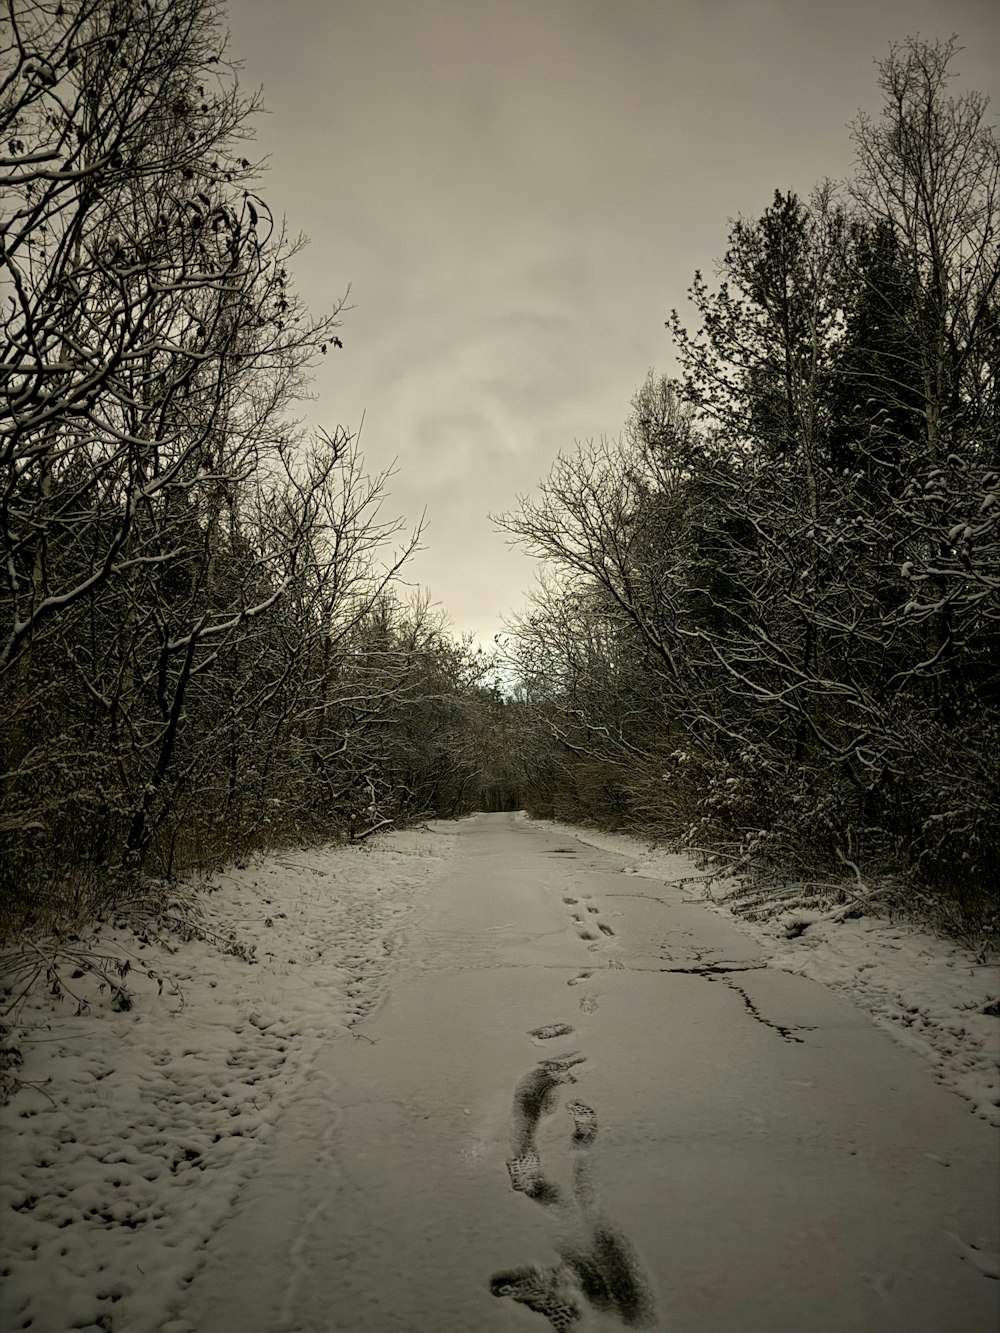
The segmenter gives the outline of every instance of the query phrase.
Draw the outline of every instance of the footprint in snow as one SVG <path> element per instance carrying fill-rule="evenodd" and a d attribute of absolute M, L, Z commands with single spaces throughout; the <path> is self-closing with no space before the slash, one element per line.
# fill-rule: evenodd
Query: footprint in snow
<path fill-rule="evenodd" d="M 585 1057 L 574 1053 L 543 1061 L 522 1078 L 515 1089 L 514 1104 L 515 1136 L 517 1143 L 527 1148 L 541 1116 L 554 1109 L 558 1087 L 565 1083 L 576 1081 L 572 1071 L 575 1066 L 584 1062 Z"/>
<path fill-rule="evenodd" d="M 533 1311 L 545 1316 L 556 1333 L 565 1333 L 576 1325 L 581 1317 L 580 1307 L 573 1298 L 572 1289 L 566 1281 L 568 1271 L 561 1265 L 549 1269 L 526 1267 L 496 1274 L 490 1281 L 491 1294 L 498 1297 L 509 1297 Z"/>
<path fill-rule="evenodd" d="M 558 1097 L 558 1089 L 563 1083 L 575 1082 L 574 1067 L 585 1059 L 576 1053 L 542 1061 L 519 1081 L 514 1092 L 512 1150 L 507 1163 L 513 1188 L 543 1202 L 553 1202 L 558 1192 L 543 1181 L 538 1160 L 535 1133 L 540 1119 L 554 1110 Z"/>
<path fill-rule="evenodd" d="M 507 1166 L 513 1189 L 544 1205 L 561 1204 L 564 1202 L 559 1189 L 543 1175 L 538 1152 L 531 1148 L 518 1157 L 508 1159 Z"/>
<path fill-rule="evenodd" d="M 573 1029 L 569 1024 L 558 1022 L 540 1026 L 536 1029 L 530 1030 L 529 1035 L 540 1040 L 547 1040 L 572 1033 Z"/>
<path fill-rule="evenodd" d="M 590 1147 L 597 1137 L 597 1117 L 593 1109 L 581 1101 L 572 1101 L 567 1103 L 566 1108 L 573 1120 L 574 1126 L 572 1141 L 573 1147 Z"/>
<path fill-rule="evenodd" d="M 615 1314 L 626 1325 L 632 1327 L 648 1327 L 655 1322 L 655 1304 L 637 1258 L 625 1237 L 602 1221 L 593 1226 L 590 1250 L 561 1250 L 567 1268 L 571 1270 L 585 1299 L 596 1309 Z"/>
<path fill-rule="evenodd" d="M 541 1167 L 539 1155 L 534 1148 L 528 1148 L 518 1156 L 509 1158 L 506 1163 L 510 1177 L 512 1187 L 515 1191 L 525 1193 L 530 1197 L 534 1192 L 541 1175 Z"/>
<path fill-rule="evenodd" d="M 501 1271 L 489 1280 L 492 1295 L 509 1298 L 546 1318 L 556 1333 L 567 1333 L 581 1321 L 583 1304 L 612 1315 L 629 1327 L 648 1326 L 655 1321 L 655 1304 L 640 1263 L 628 1241 L 599 1211 L 590 1151 L 599 1130 L 595 1111 L 587 1104 L 574 1099 L 566 1104 L 573 1123 L 572 1146 L 577 1150 L 572 1175 L 572 1199 L 576 1205 L 579 1229 L 572 1239 L 563 1235 L 555 1244 L 563 1262 L 546 1268 L 531 1266 Z M 518 1083 L 514 1097 L 515 1150 L 507 1165 L 513 1189 L 544 1205 L 559 1204 L 564 1223 L 570 1209 L 570 1200 L 544 1176 L 534 1137 L 540 1115 L 552 1109 L 559 1084 L 575 1080 L 571 1069 L 584 1058 L 572 1056 L 541 1063 Z"/>

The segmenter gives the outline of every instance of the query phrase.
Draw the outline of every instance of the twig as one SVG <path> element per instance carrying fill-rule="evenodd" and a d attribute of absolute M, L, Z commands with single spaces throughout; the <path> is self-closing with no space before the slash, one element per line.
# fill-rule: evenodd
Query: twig
<path fill-rule="evenodd" d="M 47 1098 L 54 1109 L 58 1109 L 58 1104 L 48 1091 L 39 1083 L 21 1080 L 14 1077 L 18 1088 L 31 1088 L 39 1092 Z"/>
<path fill-rule="evenodd" d="M 380 820 L 362 832 L 352 835 L 349 841 L 352 845 L 360 842 L 381 828 L 394 823 L 394 820 L 390 818 L 385 818 Z"/>

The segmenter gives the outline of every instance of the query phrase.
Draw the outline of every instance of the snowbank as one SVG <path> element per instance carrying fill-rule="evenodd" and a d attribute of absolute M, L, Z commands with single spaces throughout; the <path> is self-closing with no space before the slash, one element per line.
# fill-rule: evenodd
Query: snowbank
<path fill-rule="evenodd" d="M 817 912 L 802 934 L 790 940 L 782 922 L 751 923 L 713 900 L 706 886 L 709 877 L 687 855 L 665 852 L 633 837 L 543 820 L 533 822 L 625 859 L 623 871 L 674 886 L 674 891 L 729 917 L 756 940 L 769 956 L 769 966 L 808 977 L 840 991 L 871 1014 L 875 1022 L 931 1063 L 938 1081 L 969 1101 L 973 1113 L 1000 1127 L 1000 979 L 995 961 L 983 963 L 972 951 L 918 929 L 873 916 L 836 922 Z"/>
<path fill-rule="evenodd" d="M 4 1217 L 3 1333 L 23 1329 L 191 1333 L 179 1312 L 210 1237 L 229 1217 L 278 1119 L 300 1097 L 330 1039 L 359 1040 L 351 1025 L 380 1002 L 410 923 L 455 847 L 456 825 L 441 823 L 380 837 L 364 847 L 323 849 L 275 855 L 213 879 L 204 897 L 212 928 L 253 950 L 253 963 L 201 941 L 142 941 L 104 926 L 103 945 L 132 954 L 133 1009 L 116 1013 L 89 974 L 65 978 L 90 1011 L 42 991 L 31 994 L 17 1013 L 13 1041 L 23 1053 L 22 1087 L 0 1113 L 0 1216 Z M 996 997 L 996 973 L 960 947 L 879 919 L 815 922 L 793 940 L 777 925 L 736 920 L 766 950 L 770 966 L 801 973 L 843 991 L 934 1066 L 938 1078 L 992 1124 L 1000 1123 Z M 706 895 L 706 877 L 687 856 L 664 853 L 631 838 L 549 823 L 555 831 L 618 855 L 624 872 L 659 881 L 673 894 L 733 917 Z"/>
<path fill-rule="evenodd" d="M 213 929 L 254 949 L 254 963 L 199 941 L 142 943 L 126 932 L 102 928 L 102 946 L 131 955 L 132 967 L 126 982 L 136 1001 L 128 1012 L 112 1012 L 91 975 L 67 976 L 67 985 L 91 1008 L 77 1015 L 74 1003 L 33 992 L 18 1011 L 10 1041 L 22 1050 L 21 1088 L 1 1111 L 0 1215 L 4 1216 L 3 1333 L 23 1328 L 180 1333 L 190 1325 L 168 1317 L 193 1277 L 202 1246 L 225 1219 L 275 1121 L 301 1088 L 320 1047 L 338 1034 L 351 1039 L 351 1024 L 377 1005 L 408 922 L 454 847 L 454 825 L 441 823 L 384 836 L 368 845 L 278 854 L 212 879 L 206 902 Z"/>

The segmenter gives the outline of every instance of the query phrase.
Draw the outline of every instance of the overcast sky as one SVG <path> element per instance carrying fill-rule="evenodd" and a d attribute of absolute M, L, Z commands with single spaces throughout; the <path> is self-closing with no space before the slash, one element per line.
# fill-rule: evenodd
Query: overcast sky
<path fill-rule="evenodd" d="M 269 114 L 258 122 L 258 148 L 271 159 L 262 194 L 311 244 L 294 266 L 299 290 L 316 312 L 332 304 L 351 283 L 353 307 L 340 330 L 345 348 L 327 357 L 304 415 L 316 424 L 357 428 L 364 412 L 363 448 L 372 470 L 399 459 L 388 505 L 413 523 L 427 510 L 426 546 L 409 573 L 446 609 L 456 630 L 491 640 L 503 615 L 522 606 L 535 568 L 494 530 L 487 513 L 510 508 L 546 474 L 556 453 L 579 440 L 619 434 L 633 392 L 648 370 L 674 366 L 665 321 L 699 267 L 708 272 L 723 250 L 728 218 L 759 215 L 777 188 L 807 193 L 820 177 L 843 178 L 852 167 L 848 123 L 860 107 L 879 107 L 873 60 L 909 34 L 962 38 L 958 86 L 987 92 L 1000 113 L 1000 6 L 989 0 L 286 0 L 229 0 L 231 54 L 245 62 L 244 83 L 263 86 Z"/>

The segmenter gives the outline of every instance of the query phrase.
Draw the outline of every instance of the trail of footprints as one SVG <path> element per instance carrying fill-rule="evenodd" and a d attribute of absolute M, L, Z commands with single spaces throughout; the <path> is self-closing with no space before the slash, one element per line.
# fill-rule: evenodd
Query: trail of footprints
<path fill-rule="evenodd" d="M 570 916 L 576 928 L 578 936 L 588 944 L 588 950 L 595 952 L 601 947 L 601 937 L 614 937 L 615 933 L 612 927 L 600 919 L 600 908 L 588 901 L 589 895 L 577 897 L 567 895 L 562 897 L 563 904 L 571 909 Z M 579 1008 L 585 1012 L 593 1012 L 597 1007 L 597 999 L 589 993 L 584 993 L 578 1001 Z M 569 980 L 567 985 L 578 986 L 590 979 L 594 972 L 585 969 Z M 619 968 L 623 965 L 616 958 L 608 958 L 609 968 Z M 595 934 L 594 925 L 601 933 Z"/>
<path fill-rule="evenodd" d="M 580 911 L 571 911 L 570 916 L 576 926 L 578 936 L 593 947 L 600 942 L 600 935 L 594 933 L 594 925 L 606 937 L 613 937 L 615 933 L 612 927 L 606 923 L 598 919 L 591 921 L 589 917 L 599 918 L 600 908 L 586 902 L 581 903 L 580 898 L 565 895 L 562 899 L 563 904 L 572 908 L 585 907 L 585 913 Z M 585 900 L 589 895 L 583 895 Z"/>
<path fill-rule="evenodd" d="M 542 1059 L 519 1080 L 513 1097 L 511 1153 L 506 1163 L 512 1189 L 550 1211 L 557 1229 L 554 1245 L 560 1261 L 550 1266 L 529 1265 L 495 1273 L 489 1282 L 492 1294 L 510 1299 L 543 1316 L 557 1333 L 572 1329 L 581 1322 L 586 1306 L 614 1316 L 630 1327 L 648 1326 L 655 1319 L 654 1302 L 640 1265 L 628 1241 L 600 1212 L 593 1170 L 593 1152 L 599 1129 L 596 1111 L 582 1100 L 570 1099 L 564 1104 L 571 1121 L 570 1140 L 573 1156 L 570 1188 L 565 1189 L 545 1174 L 536 1137 L 540 1121 L 557 1110 L 563 1086 L 577 1083 L 577 1072 L 587 1058 L 575 1050 Z M 579 937 L 592 952 L 601 948 L 602 938 L 614 937 L 614 929 L 600 919 L 600 908 L 590 903 L 588 895 L 562 896 Z M 572 1025 L 554 1021 L 531 1029 L 528 1035 L 538 1044 L 573 1035 Z M 584 969 L 569 979 L 569 987 L 584 986 L 594 975 L 593 969 Z M 577 1002 L 583 1012 L 594 1012 L 598 1000 L 586 990 Z M 609 958 L 609 967 L 622 967 L 620 960 Z"/>
<path fill-rule="evenodd" d="M 489 1281 L 493 1296 L 508 1298 L 543 1316 L 556 1333 L 566 1333 L 581 1322 L 586 1306 L 614 1316 L 629 1327 L 648 1327 L 655 1319 L 654 1301 L 639 1262 L 630 1244 L 600 1211 L 593 1169 L 593 1149 L 599 1134 L 596 1111 L 582 1100 L 570 1099 L 564 1105 L 571 1121 L 570 1144 L 574 1152 L 570 1190 L 566 1191 L 544 1173 L 536 1136 L 541 1119 L 557 1110 L 562 1086 L 577 1083 L 576 1072 L 587 1058 L 575 1050 L 541 1060 L 518 1081 L 513 1097 L 511 1154 L 506 1163 L 512 1189 L 551 1211 L 558 1228 L 554 1243 L 560 1262 L 548 1266 L 530 1265 L 499 1271 Z M 537 1041 L 572 1035 L 571 1025 L 552 1022 L 531 1030 L 528 1035 Z M 588 973 L 573 981 L 586 980 Z"/>

